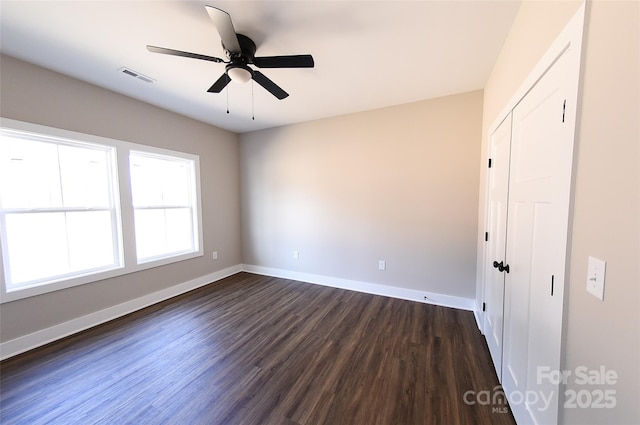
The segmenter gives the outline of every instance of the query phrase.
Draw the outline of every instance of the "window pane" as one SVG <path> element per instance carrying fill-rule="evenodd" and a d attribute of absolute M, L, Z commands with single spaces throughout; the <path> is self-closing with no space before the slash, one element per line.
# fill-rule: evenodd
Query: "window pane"
<path fill-rule="evenodd" d="M 191 161 L 177 158 L 152 157 L 144 154 L 131 153 L 130 160 L 132 193 L 135 207 L 156 206 L 187 206 L 191 205 L 192 183 L 192 172 Z"/>
<path fill-rule="evenodd" d="M 90 212 L 77 212 L 67 213 L 67 228 L 70 272 L 88 270 L 108 266 L 115 265 L 116 261 L 114 254 L 115 249 L 113 236 L 114 232 L 112 225 L 111 215 L 110 211 L 94 211 Z"/>
<path fill-rule="evenodd" d="M 166 245 L 164 232 L 165 228 L 164 210 L 161 209 L 157 210 L 135 210 L 135 227 L 137 254 L 138 261 L 162 255 L 166 252 Z"/>
<path fill-rule="evenodd" d="M 172 209 L 166 210 L 167 246 L 167 251 L 172 252 L 176 252 L 190 250 L 194 250 L 193 235 L 193 226 L 191 209 L 187 208 L 181 208 L 179 209 Z"/>
<path fill-rule="evenodd" d="M 11 275 L 10 287 L 48 278 L 53 279 L 60 276 L 100 268 L 107 268 L 116 265 L 111 216 L 109 211 L 94 211 L 90 212 L 69 212 L 18 214 L 6 214 L 6 228 L 9 264 Z"/>
<path fill-rule="evenodd" d="M 62 203 L 58 159 L 57 145 L 9 136 L 3 132 L 0 147 L 0 153 L 2 185 L 2 208 L 27 208 L 60 207 Z"/>
<path fill-rule="evenodd" d="M 6 216 L 6 229 L 9 265 L 11 274 L 11 285 L 16 285 L 53 276 L 57 276 L 68 273 L 68 253 L 64 213 L 37 213 L 33 214 L 10 214 Z"/>
<path fill-rule="evenodd" d="M 194 243 L 192 213 L 190 208 L 178 208 L 174 209 L 144 209 L 135 211 L 135 219 L 137 254 L 139 262 L 154 258 L 161 257 L 170 254 L 195 250 Z"/>
<path fill-rule="evenodd" d="M 108 207 L 110 203 L 109 165 L 107 151 L 69 146 L 59 146 L 59 153 L 64 207 Z"/>
<path fill-rule="evenodd" d="M 190 187 L 190 170 L 185 160 L 180 162 L 174 162 L 166 164 L 164 176 L 163 198 L 164 204 L 162 205 L 189 205 L 191 192 Z"/>
<path fill-rule="evenodd" d="M 161 169 L 158 169 L 157 162 L 155 159 L 139 155 L 130 154 L 131 187 L 134 207 L 151 206 L 153 205 L 158 206 L 164 205 L 162 198 L 162 182 L 163 178 Z"/>

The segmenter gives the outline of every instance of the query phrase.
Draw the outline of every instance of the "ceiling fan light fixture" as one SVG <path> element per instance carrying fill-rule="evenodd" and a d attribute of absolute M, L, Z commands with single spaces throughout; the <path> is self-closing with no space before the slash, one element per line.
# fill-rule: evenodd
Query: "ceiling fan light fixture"
<path fill-rule="evenodd" d="M 234 66 L 229 68 L 228 66 L 227 73 L 231 80 L 242 83 L 245 83 L 252 79 L 253 74 L 252 71 L 249 67 L 243 66 Z"/>

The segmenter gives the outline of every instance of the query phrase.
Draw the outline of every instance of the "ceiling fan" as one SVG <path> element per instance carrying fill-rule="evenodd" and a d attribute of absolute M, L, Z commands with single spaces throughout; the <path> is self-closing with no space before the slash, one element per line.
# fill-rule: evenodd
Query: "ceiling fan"
<path fill-rule="evenodd" d="M 252 79 L 280 100 L 287 97 L 288 93 L 259 71 L 248 66 L 253 65 L 259 68 L 314 68 L 314 58 L 308 54 L 299 55 L 271 56 L 256 57 L 256 44 L 248 37 L 235 31 L 230 15 L 223 10 L 210 6 L 205 7 L 221 38 L 222 46 L 227 56 L 227 61 L 220 58 L 155 46 L 147 45 L 147 49 L 151 52 L 191 58 L 219 63 L 226 63 L 225 73 L 207 90 L 212 93 L 219 93 L 228 85 L 231 80 L 244 83 Z"/>

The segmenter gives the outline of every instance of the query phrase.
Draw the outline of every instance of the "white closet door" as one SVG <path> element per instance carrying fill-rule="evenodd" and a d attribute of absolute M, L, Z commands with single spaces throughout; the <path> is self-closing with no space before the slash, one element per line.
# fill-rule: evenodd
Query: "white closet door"
<path fill-rule="evenodd" d="M 572 84 L 568 78 L 577 78 L 571 70 L 573 64 L 569 50 L 564 52 L 513 110 L 510 181 L 509 186 L 509 214 L 506 249 L 506 259 L 509 269 L 505 282 L 504 343 L 502 381 L 505 392 L 511 395 L 511 407 L 517 422 L 521 424 L 529 423 L 552 424 L 557 422 L 557 414 L 559 386 L 546 379 L 538 379 L 540 367 L 559 371 L 562 328 L 563 294 L 573 147 L 573 119 L 570 124 L 565 118 L 566 101 L 571 102 L 570 108 L 575 108 L 575 94 L 571 93 Z"/>
<path fill-rule="evenodd" d="M 504 263 L 505 259 L 508 201 L 509 168 L 511 137 L 511 113 L 492 134 L 490 140 L 489 155 L 491 162 L 489 173 L 489 182 L 487 204 L 487 254 L 485 259 L 488 263 L 485 268 L 485 300 L 486 306 L 484 331 L 489 349 L 499 379 L 501 381 L 503 340 L 504 289 L 505 274 L 493 266 L 494 262 Z"/>

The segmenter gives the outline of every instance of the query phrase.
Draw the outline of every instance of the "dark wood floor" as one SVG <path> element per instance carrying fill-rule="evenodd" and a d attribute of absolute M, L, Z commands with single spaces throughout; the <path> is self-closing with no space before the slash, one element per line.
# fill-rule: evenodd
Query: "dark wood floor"
<path fill-rule="evenodd" d="M 243 272 L 230 278 L 5 361 L 1 363 L 0 403 L 2 424 L 262 424 L 271 425 L 514 424 L 507 407 L 465 403 L 476 399 L 471 392 L 494 391 L 498 384 L 486 346 L 470 312 L 249 274 Z"/>

